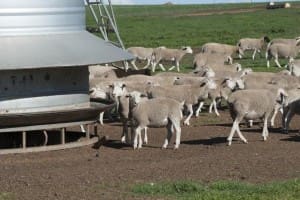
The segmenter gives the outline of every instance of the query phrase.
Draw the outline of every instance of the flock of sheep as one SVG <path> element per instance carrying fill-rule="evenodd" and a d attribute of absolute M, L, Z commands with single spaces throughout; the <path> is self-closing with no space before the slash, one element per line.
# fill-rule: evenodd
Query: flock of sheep
<path fill-rule="evenodd" d="M 274 39 L 270 41 L 268 37 L 240 39 L 236 46 L 216 43 L 207 43 L 202 46 L 200 53 L 194 56 L 193 71 L 185 74 L 173 72 L 165 72 L 151 76 L 143 75 L 132 75 L 124 77 L 118 77 L 114 72 L 113 68 L 107 67 L 90 66 L 90 94 L 92 98 L 115 100 L 117 107 L 117 111 L 123 124 L 123 129 L 121 141 L 132 144 L 134 149 L 141 148 L 143 143 L 148 143 L 147 127 L 158 127 L 165 126 L 167 130 L 167 135 L 162 147 L 167 148 L 173 134 L 176 134 L 175 149 L 179 148 L 181 133 L 181 122 L 184 118 L 183 124 L 188 126 L 194 113 L 198 117 L 205 102 L 210 102 L 209 109 L 210 114 L 214 108 L 215 114 L 219 116 L 218 105 L 222 99 L 227 101 L 233 124 L 231 131 L 227 139 L 230 146 L 235 132 L 243 142 L 247 144 L 247 140 L 240 131 L 239 124 L 242 120 L 246 120 L 251 127 L 254 120 L 263 120 L 263 126 L 262 135 L 264 142 L 269 135 L 268 128 L 268 121 L 271 120 L 271 126 L 274 126 L 274 121 L 278 111 L 282 112 L 282 127 L 284 131 L 288 131 L 290 121 L 295 114 L 300 114 L 300 72 L 300 61 L 295 59 L 300 49 L 300 38 L 290 39 Z M 172 61 L 174 65 L 169 70 L 176 68 L 180 72 L 179 63 L 183 56 L 188 53 L 193 54 L 191 47 L 184 47 L 180 49 L 171 49 L 164 47 L 152 48 L 132 47 L 127 50 L 137 58 L 130 62 L 134 68 L 138 69 L 134 62 L 138 59 L 147 60 L 147 64 L 144 68 L 151 67 L 154 72 L 157 64 L 165 71 L 165 68 L 160 61 Z M 254 72 L 249 68 L 244 68 L 239 64 L 233 62 L 234 54 L 243 57 L 245 51 L 253 50 L 252 60 L 257 52 L 261 52 L 266 46 L 267 67 L 271 58 L 275 58 L 275 63 L 280 67 L 278 58 L 288 58 L 287 69 L 277 73 L 263 72 Z M 141 130 L 145 131 L 144 141 L 142 141 Z M 128 125 L 131 125 L 131 138 L 128 132 Z M 103 112 L 99 121 L 103 124 Z"/>

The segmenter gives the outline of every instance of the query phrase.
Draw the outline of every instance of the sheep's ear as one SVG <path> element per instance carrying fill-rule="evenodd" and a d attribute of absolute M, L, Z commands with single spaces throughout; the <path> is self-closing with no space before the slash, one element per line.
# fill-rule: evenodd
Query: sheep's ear
<path fill-rule="evenodd" d="M 125 96 L 126 98 L 130 98 L 132 96 L 130 94 L 126 94 Z"/>
<path fill-rule="evenodd" d="M 122 87 L 123 90 L 126 86 L 126 84 L 123 84 Z"/>
<path fill-rule="evenodd" d="M 182 50 L 187 50 L 187 47 L 182 47 Z"/>
<path fill-rule="evenodd" d="M 264 41 L 266 42 L 270 42 L 271 41 L 269 37 L 268 36 L 264 36 Z"/>
<path fill-rule="evenodd" d="M 110 85 L 107 87 L 112 88 L 113 88 L 113 85 Z"/>
<path fill-rule="evenodd" d="M 206 82 L 202 82 L 200 85 L 200 87 L 202 87 L 206 85 Z"/>
<path fill-rule="evenodd" d="M 93 88 L 89 90 L 89 94 L 93 93 L 95 90 L 94 88 Z"/>
<path fill-rule="evenodd" d="M 145 94 L 141 94 L 140 97 L 145 98 L 148 96 Z"/>

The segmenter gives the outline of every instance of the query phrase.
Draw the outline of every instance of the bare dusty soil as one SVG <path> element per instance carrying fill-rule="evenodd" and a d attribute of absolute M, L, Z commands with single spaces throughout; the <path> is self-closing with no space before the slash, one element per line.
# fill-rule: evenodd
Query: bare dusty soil
<path fill-rule="evenodd" d="M 221 111 L 221 117 L 216 117 L 212 114 L 204 113 L 198 118 L 192 118 L 191 127 L 182 127 L 182 141 L 179 150 L 173 150 L 171 145 L 169 149 L 164 150 L 160 149 L 167 131 L 163 128 L 150 128 L 149 133 L 149 144 L 144 146 L 141 150 L 134 151 L 131 147 L 124 145 L 119 142 L 121 130 L 120 122 L 107 123 L 103 126 L 99 126 L 99 134 L 109 136 L 109 140 L 99 149 L 99 156 L 95 156 L 98 151 L 90 146 L 68 150 L 20 155 L 7 155 L 1 156 L 0 173 L 0 193 L 6 192 L 15 199 L 145 199 L 145 197 L 137 196 L 130 193 L 130 188 L 133 184 L 182 180 L 194 180 L 206 183 L 218 180 L 237 180 L 255 183 L 259 183 L 296 178 L 300 177 L 300 138 L 298 132 L 300 117 L 293 118 L 291 127 L 292 131 L 288 135 L 280 133 L 279 115 L 275 128 L 270 128 L 270 137 L 267 142 L 262 142 L 260 124 L 255 124 L 251 129 L 241 124 L 241 129 L 250 144 L 244 144 L 236 138 L 231 147 L 226 145 L 226 138 L 230 130 L 232 121 L 227 111 Z M 78 127 L 74 128 L 79 131 Z"/>

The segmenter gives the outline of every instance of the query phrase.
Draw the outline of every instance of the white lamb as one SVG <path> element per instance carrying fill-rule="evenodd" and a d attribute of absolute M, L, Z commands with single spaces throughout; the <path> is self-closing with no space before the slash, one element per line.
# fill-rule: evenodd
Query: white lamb
<path fill-rule="evenodd" d="M 265 36 L 261 38 L 244 38 L 240 39 L 237 45 L 240 49 L 239 53 L 239 57 L 242 58 L 242 55 L 243 57 L 245 51 L 252 50 L 254 51 L 252 57 L 253 61 L 255 58 L 256 52 L 262 53 L 261 52 L 261 51 L 265 45 L 269 42 L 270 42 L 270 39 L 266 36 Z"/>
<path fill-rule="evenodd" d="M 180 144 L 181 130 L 180 122 L 182 119 L 182 115 L 183 103 L 180 103 L 175 100 L 167 98 L 146 99 L 144 98 L 141 99 L 141 94 L 137 92 L 127 95 L 129 99 L 132 117 L 135 123 L 135 133 L 133 145 L 133 149 L 142 148 L 141 131 L 149 127 L 157 127 L 166 126 L 168 133 L 162 148 L 166 149 L 170 141 L 173 133 L 176 132 L 176 137 L 174 149 L 178 149 Z"/>
<path fill-rule="evenodd" d="M 234 121 L 230 134 L 227 139 L 228 141 L 228 145 L 231 145 L 233 136 L 236 131 L 241 140 L 245 143 L 247 143 L 246 138 L 242 134 L 239 128 L 239 123 L 244 119 L 248 120 L 252 120 L 260 118 L 264 118 L 264 123 L 262 135 L 265 142 L 269 134 L 267 124 L 268 118 L 272 112 L 277 101 L 282 101 L 283 98 L 289 95 L 282 89 L 278 89 L 277 91 L 263 90 L 240 90 L 235 92 L 230 95 L 228 99 L 228 103 L 231 115 L 231 116 Z"/>
<path fill-rule="evenodd" d="M 135 63 L 137 59 L 140 60 L 146 60 L 147 62 L 147 64 L 143 67 L 146 68 L 150 65 L 152 53 L 153 53 L 153 48 L 137 47 L 131 47 L 127 49 L 128 52 L 134 55 L 135 59 L 131 60 L 130 62 L 134 69 L 138 70 L 138 68 Z"/>
<path fill-rule="evenodd" d="M 299 53 L 300 49 L 300 41 L 294 45 L 280 43 L 277 43 L 273 44 L 268 48 L 267 61 L 267 67 L 269 67 L 271 58 L 274 58 L 274 60 L 276 64 L 280 69 L 281 67 L 281 66 L 278 60 L 278 58 L 285 58 L 292 59 L 296 58 Z"/>
<path fill-rule="evenodd" d="M 237 46 L 225 44 L 217 43 L 207 43 L 202 46 L 201 51 L 203 53 L 208 53 L 215 54 L 213 53 L 222 54 L 229 59 L 229 63 L 232 64 L 233 62 L 233 58 L 232 58 L 234 54 L 239 54 L 239 48 Z"/>
<path fill-rule="evenodd" d="M 184 47 L 180 48 L 182 49 L 176 49 L 162 48 L 158 48 L 154 49 L 152 57 L 152 72 L 155 72 L 156 67 L 157 63 L 164 72 L 165 70 L 164 66 L 159 62 L 163 60 L 166 61 L 171 61 L 175 63 L 170 69 L 169 67 L 169 71 L 174 69 L 176 67 L 178 72 L 180 71 L 179 64 L 184 55 L 193 53 L 193 50 L 188 46 Z"/>

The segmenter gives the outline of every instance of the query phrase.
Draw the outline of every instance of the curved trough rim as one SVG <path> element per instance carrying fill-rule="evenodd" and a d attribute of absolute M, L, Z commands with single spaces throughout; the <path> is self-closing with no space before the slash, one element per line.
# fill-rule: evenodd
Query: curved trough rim
<path fill-rule="evenodd" d="M 22 135 L 22 142 L 23 148 L 6 148 L 0 149 L 0 155 L 8 154 L 12 154 L 29 153 L 51 151 L 60 150 L 80 147 L 89 145 L 97 143 L 99 139 L 97 128 L 97 124 L 98 118 L 94 117 L 91 119 L 85 119 L 85 117 L 83 121 L 71 121 L 67 122 L 55 123 L 33 125 L 17 127 L 0 128 L 0 132 L 4 133 L 15 132 L 20 132 Z M 43 131 L 46 136 L 45 141 L 47 141 L 48 135 L 47 134 L 47 130 L 52 130 L 55 129 L 61 129 L 61 144 L 51 145 L 47 145 L 47 142 L 45 142 L 45 146 L 31 147 L 27 147 L 26 135 L 26 131 Z M 73 142 L 65 143 L 65 132 L 67 127 L 82 126 L 80 125 L 85 125 L 88 127 L 86 133 L 85 131 L 86 136 L 84 137 L 83 141 L 77 141 Z M 94 109 L 98 109 L 96 113 L 98 117 L 100 113 L 106 110 L 111 108 L 115 105 L 114 103 L 109 105 L 102 104 L 98 102 L 93 101 L 91 105 L 95 105 Z M 81 109 L 74 109 L 79 111 L 83 109 Z M 95 114 L 91 115 L 95 117 Z M 92 129 L 89 128 L 92 126 Z M 53 113 L 55 114 L 55 110 Z"/>

